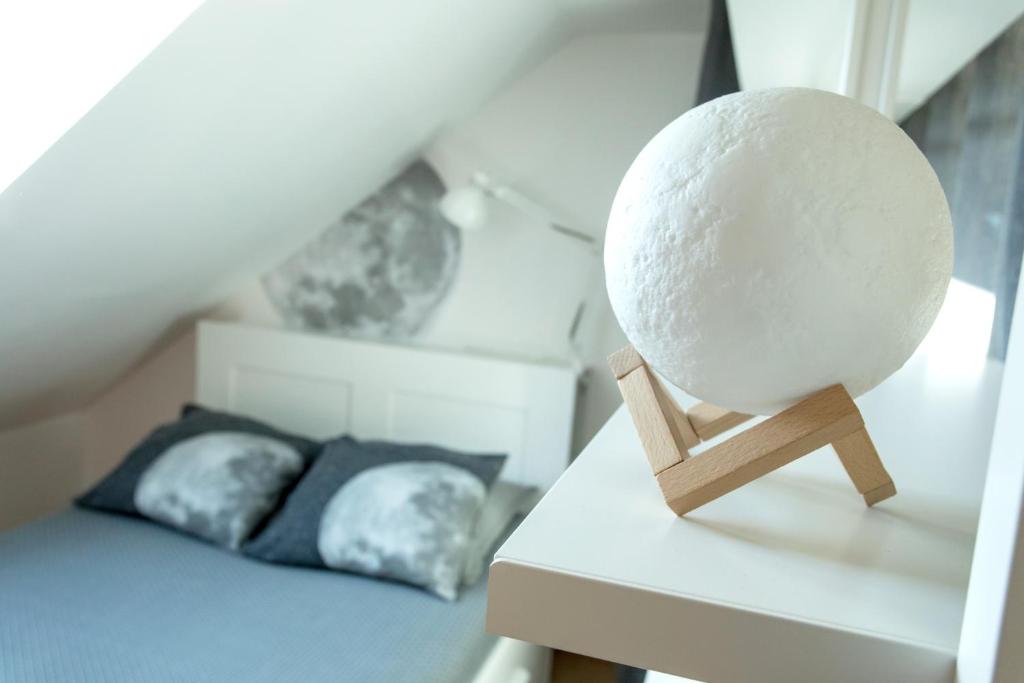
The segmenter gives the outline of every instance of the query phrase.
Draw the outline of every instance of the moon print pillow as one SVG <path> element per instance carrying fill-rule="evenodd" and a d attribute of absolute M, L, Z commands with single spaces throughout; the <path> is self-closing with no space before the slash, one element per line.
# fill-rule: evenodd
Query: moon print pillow
<path fill-rule="evenodd" d="M 114 471 L 75 502 L 82 507 L 146 517 L 236 550 L 259 523 L 273 510 L 284 489 L 294 482 L 319 450 L 320 444 L 309 439 L 281 432 L 270 426 L 252 419 L 188 406 L 179 421 L 159 427 L 134 448 Z"/>
<path fill-rule="evenodd" d="M 456 599 L 472 533 L 488 490 L 507 458 L 503 455 L 469 455 L 431 446 L 356 441 L 346 437 L 330 441 L 261 533 L 242 548 L 246 554 L 266 561 L 344 570 L 421 586 L 447 600 Z"/>

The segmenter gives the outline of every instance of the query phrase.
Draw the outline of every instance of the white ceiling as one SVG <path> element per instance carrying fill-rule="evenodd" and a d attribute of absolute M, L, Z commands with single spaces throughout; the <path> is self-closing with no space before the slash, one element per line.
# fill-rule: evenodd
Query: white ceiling
<path fill-rule="evenodd" d="M 278 260 L 386 180 L 445 126 L 466 116 L 503 85 L 576 34 L 617 30 L 679 30 L 702 25 L 707 3 L 621 0 L 512 0 L 482 4 L 474 0 L 377 0 L 370 2 L 208 0 L 0 195 L 0 305 L 6 316 L 0 328 L 0 424 L 14 424 L 79 406 L 133 365 L 172 324 L 211 305 Z"/>
<path fill-rule="evenodd" d="M 1 192 L 164 39 L 200 4 L 201 0 L 163 0 L 158 3 L 141 3 L 136 0 L 16 0 L 0 3 L 0 89 L 4 103 L 0 110 L 0 183 Z"/>
<path fill-rule="evenodd" d="M 849 23 L 855 0 L 781 0 L 774 2 L 759 0 L 727 0 L 741 85 L 745 89 L 784 86 L 803 86 L 837 90 Z M 1024 0 L 910 0 L 895 107 L 895 119 L 900 120 L 920 105 L 1024 12 Z"/>

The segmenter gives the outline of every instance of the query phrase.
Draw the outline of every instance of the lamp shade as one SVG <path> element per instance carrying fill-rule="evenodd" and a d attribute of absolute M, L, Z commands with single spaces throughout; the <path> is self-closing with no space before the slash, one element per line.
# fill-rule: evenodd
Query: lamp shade
<path fill-rule="evenodd" d="M 445 219 L 460 229 L 472 231 L 481 229 L 485 226 L 488 216 L 488 198 L 482 189 L 474 185 L 468 185 L 450 190 L 442 198 L 439 205 L 440 211 Z"/>
<path fill-rule="evenodd" d="M 894 122 L 852 99 L 815 89 L 784 88 L 729 94 L 694 109 L 665 127 L 641 152 L 624 177 L 611 209 L 605 245 L 606 281 L 612 308 L 627 338 L 654 369 L 694 396 L 737 412 L 773 414 L 832 384 L 842 384 L 854 397 L 872 388 L 904 364 L 930 329 L 945 296 L 952 269 L 953 235 L 948 205 L 933 169 L 908 136 Z"/>

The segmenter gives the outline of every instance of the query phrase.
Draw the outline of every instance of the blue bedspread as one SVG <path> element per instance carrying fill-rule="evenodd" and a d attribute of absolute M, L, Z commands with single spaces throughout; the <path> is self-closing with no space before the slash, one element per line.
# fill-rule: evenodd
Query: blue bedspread
<path fill-rule="evenodd" d="M 419 590 L 353 575 L 264 564 L 235 555 L 144 521 L 75 509 L 0 536 L 0 681 L 7 682 L 230 682 L 440 682 L 469 680 L 495 640 L 484 632 L 485 582 L 481 581 L 452 605 Z"/>

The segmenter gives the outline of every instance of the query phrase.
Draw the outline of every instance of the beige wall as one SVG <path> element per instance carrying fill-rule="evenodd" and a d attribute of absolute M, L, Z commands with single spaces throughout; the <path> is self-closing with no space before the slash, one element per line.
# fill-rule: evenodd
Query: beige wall
<path fill-rule="evenodd" d="M 194 396 L 194 335 L 191 331 L 181 335 L 150 357 L 84 410 L 51 418 L 0 433 L 0 531 L 65 508 L 73 498 L 97 481 L 122 459 L 125 453 L 156 425 L 176 418 L 182 404 Z"/>
<path fill-rule="evenodd" d="M 86 435 L 82 467 L 83 487 L 90 485 L 111 470 L 123 457 L 127 451 L 157 425 L 175 419 L 183 403 L 193 399 L 195 391 L 195 334 L 190 330 L 176 338 L 132 371 L 93 403 L 86 412 Z"/>
<path fill-rule="evenodd" d="M 84 413 L 73 413 L 52 418 L 4 432 L 0 436 L 0 531 L 62 509 L 78 491 L 82 480 L 83 448 L 86 420 Z"/>

